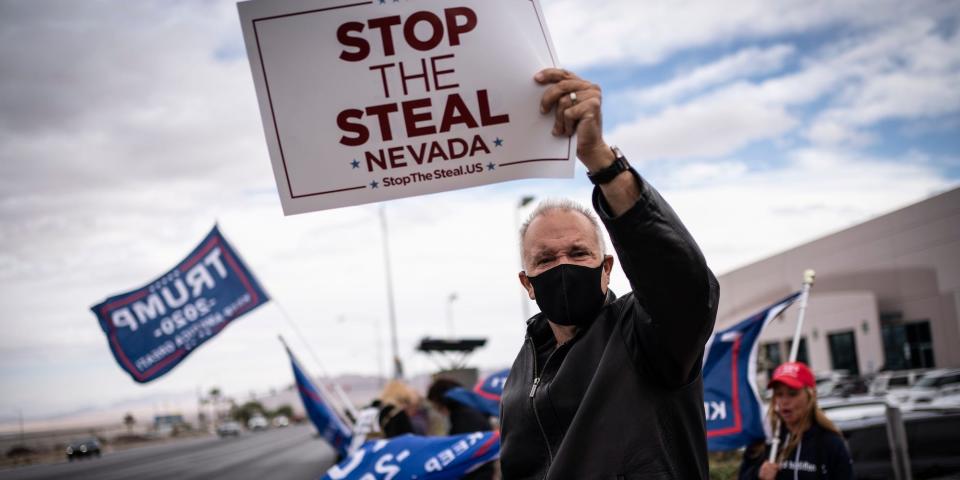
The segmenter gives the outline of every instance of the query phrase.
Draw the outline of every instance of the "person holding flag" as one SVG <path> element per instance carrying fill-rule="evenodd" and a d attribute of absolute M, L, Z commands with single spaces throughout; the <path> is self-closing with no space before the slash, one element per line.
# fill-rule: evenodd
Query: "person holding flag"
<path fill-rule="evenodd" d="M 781 433 L 780 444 L 785 446 L 778 452 L 776 463 L 768 461 L 770 447 L 760 443 L 747 448 L 744 453 L 739 476 L 740 480 L 773 480 L 836 479 L 845 480 L 854 478 L 851 458 L 842 435 L 837 427 L 825 415 L 817 403 L 815 377 L 807 365 L 801 362 L 787 362 L 776 368 L 767 387 L 774 391 L 768 414 L 771 424 L 776 426 L 776 418 L 786 427 Z"/>

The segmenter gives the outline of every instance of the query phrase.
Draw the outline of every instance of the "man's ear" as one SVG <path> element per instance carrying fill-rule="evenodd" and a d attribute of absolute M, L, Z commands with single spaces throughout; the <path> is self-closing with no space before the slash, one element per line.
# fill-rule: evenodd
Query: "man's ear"
<path fill-rule="evenodd" d="M 610 275 L 614 264 L 614 257 L 611 255 L 605 255 L 603 261 L 602 265 L 603 269 L 601 277 L 601 289 L 605 295 L 606 294 L 610 279 Z"/>
<path fill-rule="evenodd" d="M 615 261 L 614 257 L 611 255 L 605 255 L 603 261 L 604 273 L 609 276 L 611 274 Z"/>
<path fill-rule="evenodd" d="M 518 275 L 520 282 L 523 287 L 527 292 L 530 299 L 535 301 L 535 294 L 533 289 L 532 284 L 524 271 L 520 271 Z"/>

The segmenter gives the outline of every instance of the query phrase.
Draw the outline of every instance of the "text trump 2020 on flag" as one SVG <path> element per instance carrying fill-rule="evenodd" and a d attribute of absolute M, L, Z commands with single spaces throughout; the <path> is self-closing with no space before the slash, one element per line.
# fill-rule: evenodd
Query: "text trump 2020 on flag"
<path fill-rule="evenodd" d="M 137 382 L 144 383 L 160 377 L 172 369 L 195 349 L 214 336 L 235 319 L 267 301 L 268 297 L 252 274 L 215 226 L 203 241 L 182 261 L 172 269 L 143 287 L 111 297 L 91 308 L 96 315 L 117 363 Z"/>

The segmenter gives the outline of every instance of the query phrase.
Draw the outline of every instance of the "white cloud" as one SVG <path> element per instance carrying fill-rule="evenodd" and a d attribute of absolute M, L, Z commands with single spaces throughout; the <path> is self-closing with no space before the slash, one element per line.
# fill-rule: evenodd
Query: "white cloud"
<path fill-rule="evenodd" d="M 240 30 L 233 3 L 180 4 L 176 5 L 135 3 L 95 10 L 88 4 L 66 2 L 29 8 L 24 5 L 8 5 L 1 26 L 6 39 L 0 47 L 5 72 L 0 83 L 0 190 L 6 194 L 52 189 L 76 191 L 103 188 L 106 184 L 157 183 L 157 179 L 182 178 L 201 179 L 211 176 L 254 179 L 269 170 L 259 160 L 266 156 L 255 102 L 237 101 L 253 97 L 252 80 L 244 57 L 217 62 L 214 55 L 220 45 L 236 41 Z"/>
<path fill-rule="evenodd" d="M 727 42 L 732 38 L 747 40 L 827 29 L 843 24 L 859 29 L 900 23 L 903 19 L 921 16 L 937 19 L 956 17 L 957 1 L 942 2 L 925 0 L 906 3 L 894 0 L 854 0 L 841 2 L 797 0 L 770 2 L 762 0 L 741 0 L 735 3 L 704 1 L 676 2 L 665 0 L 639 2 L 628 0 L 610 0 L 602 2 L 584 2 L 577 0 L 544 0 L 545 14 L 565 65 L 574 68 L 622 63 L 654 64 L 683 49 L 710 47 Z"/>
<path fill-rule="evenodd" d="M 841 37 L 817 52 L 802 57 L 800 69 L 757 82 L 746 80 L 752 73 L 777 68 L 793 50 L 784 45 L 765 50 L 746 49 L 688 73 L 680 74 L 664 83 L 615 95 L 616 101 L 633 101 L 641 115 L 613 130 L 611 137 L 620 144 L 637 148 L 643 158 L 722 157 L 754 142 L 779 139 L 788 134 L 797 134 L 818 145 L 866 146 L 876 139 L 870 128 L 881 122 L 892 119 L 926 119 L 960 112 L 960 52 L 960 33 L 946 38 L 931 20 L 920 18 L 847 38 Z M 804 110 L 817 100 L 825 103 L 822 113 L 815 110 L 811 122 L 800 122 Z M 664 106 L 650 113 L 651 107 Z M 942 54 L 933 58 L 930 51 Z"/>
<path fill-rule="evenodd" d="M 795 48 L 790 45 L 782 44 L 767 48 L 748 47 L 730 55 L 687 72 L 679 73 L 671 81 L 646 89 L 642 89 L 631 94 L 632 99 L 640 106 L 666 104 L 677 100 L 683 96 L 723 83 L 756 75 L 772 73 L 783 68 L 784 64 L 795 52 Z"/>
<path fill-rule="evenodd" d="M 895 120 L 935 118 L 960 111 L 960 34 L 954 31 L 951 37 L 944 37 L 932 20 L 918 19 L 883 32 L 863 44 L 842 52 L 834 59 L 827 60 L 837 79 L 846 83 L 845 88 L 832 104 L 817 116 L 807 132 L 808 138 L 816 144 L 863 144 L 870 140 L 868 128 L 884 121 Z"/>
<path fill-rule="evenodd" d="M 810 126 L 806 133 L 807 138 L 815 144 L 829 146 L 834 145 L 865 146 L 874 141 L 874 137 L 844 123 L 832 120 L 820 119 Z"/>
<path fill-rule="evenodd" d="M 728 89 L 722 92 L 678 106 L 671 106 L 652 116 L 638 118 L 615 128 L 609 135 L 610 141 L 637 153 L 636 157 L 641 161 L 678 157 L 709 156 L 714 157 L 729 154 L 755 141 L 776 138 L 791 130 L 798 122 L 784 107 L 765 103 L 747 90 Z"/>

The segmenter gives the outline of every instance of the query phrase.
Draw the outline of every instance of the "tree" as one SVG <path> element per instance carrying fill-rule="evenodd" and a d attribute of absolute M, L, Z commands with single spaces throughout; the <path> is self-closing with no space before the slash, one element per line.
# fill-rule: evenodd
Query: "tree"
<path fill-rule="evenodd" d="M 282 415 L 287 417 L 289 419 L 293 419 L 294 413 L 292 406 L 288 404 L 284 404 L 279 406 L 276 410 L 273 411 L 272 416 L 274 417 Z"/>
<path fill-rule="evenodd" d="M 231 408 L 230 415 L 232 418 L 246 425 L 251 417 L 258 415 L 263 416 L 265 413 L 265 409 L 261 403 L 257 401 L 249 401 L 239 406 L 235 406 Z"/>
<path fill-rule="evenodd" d="M 220 411 L 220 405 L 222 398 L 222 392 L 218 387 L 214 387 L 210 389 L 208 395 L 209 401 L 212 405 L 213 411 L 213 419 L 215 422 L 219 422 L 221 418 Z"/>
<path fill-rule="evenodd" d="M 123 423 L 127 428 L 128 434 L 132 434 L 132 429 L 136 422 L 135 418 L 131 412 L 127 412 L 123 418 Z"/>

